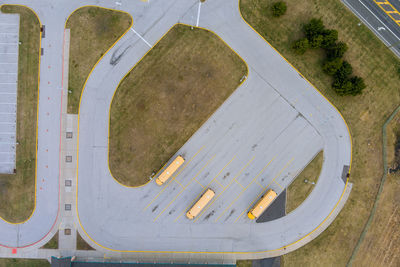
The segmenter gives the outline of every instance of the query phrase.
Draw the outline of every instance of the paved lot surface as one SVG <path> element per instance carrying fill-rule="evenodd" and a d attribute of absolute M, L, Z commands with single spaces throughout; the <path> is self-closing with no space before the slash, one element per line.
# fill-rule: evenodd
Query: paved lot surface
<path fill-rule="evenodd" d="M 9 174 L 13 173 L 16 165 L 15 159 L 16 155 L 16 117 L 17 95 L 18 65 L 19 31 L 19 14 L 4 14 L 0 12 L 0 173 L 4 173 Z"/>
<path fill-rule="evenodd" d="M 93 4 L 126 10 L 133 16 L 134 26 L 102 59 L 93 71 L 83 92 L 79 123 L 78 211 L 80 221 L 76 221 L 84 238 L 98 249 L 121 257 L 120 251 L 138 251 L 153 254 L 157 251 L 178 252 L 225 252 L 225 254 L 209 254 L 221 257 L 263 257 L 263 254 L 233 254 L 237 252 L 256 252 L 274 250 L 291 244 L 308 235 L 339 210 L 346 198 L 341 197 L 347 186 L 342 179 L 342 171 L 351 162 L 351 141 L 345 122 L 333 106 L 326 100 L 270 46 L 241 19 L 237 1 L 207 1 L 203 4 L 193 0 L 157 1 L 146 2 L 136 1 L 60 1 L 55 4 L 51 1 L 10 0 L 11 3 L 26 4 L 35 9 L 46 28 L 46 37 L 43 41 L 44 55 L 42 56 L 39 107 L 38 178 L 37 207 L 32 218 L 21 225 L 12 225 L 0 220 L 0 243 L 4 246 L 29 246 L 41 240 L 53 228 L 58 209 L 59 161 L 64 160 L 60 155 L 60 124 L 62 76 L 62 46 L 64 22 L 68 15 L 79 6 Z M 108 169 L 108 113 L 112 96 L 120 80 L 139 59 L 177 22 L 205 27 L 215 32 L 247 62 L 249 69 L 248 78 L 178 152 L 186 158 L 185 164 L 168 184 L 158 188 L 154 181 L 140 188 L 124 188 L 114 180 Z M 267 187 L 281 193 L 320 149 L 324 149 L 324 164 L 317 184 L 307 200 L 296 210 L 279 219 L 263 223 L 247 220 L 245 213 Z M 214 201 L 193 221 L 187 220 L 183 214 L 205 187 L 212 187 L 217 193 Z M 207 257 L 208 254 L 193 253 L 194 257 Z M 316 236 L 304 238 L 304 244 Z M 121 54 L 118 62 L 112 61 Z"/>
<path fill-rule="evenodd" d="M 400 25 L 399 27 L 400 19 L 400 2 L 393 0 L 388 1 L 384 0 L 380 1 L 368 0 L 342 0 L 342 2 L 372 30 L 382 41 L 389 48 L 400 58 Z"/>

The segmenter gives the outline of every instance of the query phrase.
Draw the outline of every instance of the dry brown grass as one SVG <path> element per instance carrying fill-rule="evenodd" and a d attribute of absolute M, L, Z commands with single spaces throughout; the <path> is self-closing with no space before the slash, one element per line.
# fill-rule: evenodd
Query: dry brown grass
<path fill-rule="evenodd" d="M 17 136 L 16 165 L 16 174 L 0 174 L 0 216 L 4 219 L 11 222 L 20 222 L 27 219 L 32 213 L 34 208 L 35 198 L 34 192 L 35 188 L 36 146 L 36 130 L 37 112 L 38 82 L 40 39 L 40 25 L 38 20 L 34 13 L 26 7 L 6 5 L 1 8 L 1 12 L 10 13 L 20 13 L 20 30 L 19 37 L 21 44 L 19 47 L 18 70 L 17 114 Z"/>
<path fill-rule="evenodd" d="M 258 0 L 241 0 L 241 10 L 245 18 L 260 33 L 340 110 L 349 125 L 353 140 L 353 158 L 350 182 L 354 183 L 350 197 L 342 211 L 332 224 L 317 238 L 305 246 L 284 256 L 285 266 L 344 266 L 349 258 L 367 220 L 382 176 L 382 143 L 381 128 L 384 122 L 400 102 L 400 96 L 398 88 L 399 77 L 396 71 L 398 60 L 370 30 L 363 25 L 358 26 L 359 20 L 338 0 L 305 0 L 300 3 L 294 0 L 286 1 L 288 8 L 286 14 L 280 18 L 273 18 L 266 13 L 268 7 L 274 1 Z M 323 73 L 320 66 L 325 57 L 321 50 L 310 50 L 303 56 L 295 55 L 291 49 L 292 42 L 301 36 L 301 24 L 306 22 L 313 17 L 321 17 L 327 27 L 337 29 L 339 33 L 339 39 L 346 42 L 350 50 L 345 54 L 345 58 L 352 64 L 355 74 L 364 77 L 367 87 L 361 96 L 353 97 L 338 97 L 331 88 L 331 78 Z"/>
<path fill-rule="evenodd" d="M 170 30 L 165 36 L 128 75 L 121 83 L 117 90 L 111 105 L 109 157 L 110 167 L 113 176 L 125 185 L 135 186 L 145 184 L 153 172 L 157 172 L 168 160 L 197 130 L 236 88 L 247 71 L 245 63 L 216 36 L 208 31 L 197 29 L 191 30 L 189 26 L 177 25 Z"/>
<path fill-rule="evenodd" d="M 315 185 L 311 184 L 312 182 L 317 183 L 322 166 L 323 160 L 323 153 L 321 150 L 316 156 L 305 168 L 296 178 L 287 189 L 286 213 L 289 213 L 294 210 L 306 199 L 313 189 Z M 307 178 L 308 182 L 304 182 Z"/>
<path fill-rule="evenodd" d="M 389 174 L 385 183 L 374 218 L 365 238 L 353 263 L 356 266 L 400 266 L 400 193 L 400 172 L 393 174 Z M 388 165 L 391 166 L 394 160 L 394 148 L 396 141 L 396 137 L 400 132 L 400 114 L 396 115 L 387 128 L 387 149 Z"/>
<path fill-rule="evenodd" d="M 132 23 L 131 17 L 125 13 L 97 7 L 83 7 L 74 12 L 69 18 L 66 25 L 71 31 L 70 46 L 69 69 L 69 76 L 68 113 L 72 113 L 77 114 L 79 110 L 79 103 L 82 90 L 85 82 L 91 70 L 104 53 L 105 53 L 124 32 L 128 30 Z"/>
<path fill-rule="evenodd" d="M 77 241 L 76 246 L 77 250 L 94 250 L 80 235 L 77 231 Z"/>

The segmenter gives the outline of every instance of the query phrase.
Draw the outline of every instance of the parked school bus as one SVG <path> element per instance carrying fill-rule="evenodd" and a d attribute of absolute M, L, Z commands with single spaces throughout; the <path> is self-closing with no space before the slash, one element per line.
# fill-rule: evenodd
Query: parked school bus
<path fill-rule="evenodd" d="M 173 174 L 184 162 L 185 161 L 183 157 L 181 156 L 177 156 L 173 162 L 160 174 L 156 180 L 157 185 L 161 185 L 165 183 Z"/>
<path fill-rule="evenodd" d="M 248 217 L 252 220 L 259 217 L 269 206 L 274 200 L 277 196 L 277 195 L 278 194 L 271 189 L 267 191 L 253 207 L 248 213 Z"/>
<path fill-rule="evenodd" d="M 198 215 L 202 210 L 211 200 L 215 195 L 215 192 L 209 188 L 205 191 L 205 192 L 200 198 L 192 207 L 186 214 L 187 218 L 192 219 Z"/>

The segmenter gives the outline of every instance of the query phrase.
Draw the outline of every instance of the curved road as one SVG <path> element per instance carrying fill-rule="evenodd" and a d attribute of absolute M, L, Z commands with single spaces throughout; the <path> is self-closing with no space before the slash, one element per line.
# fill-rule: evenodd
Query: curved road
<path fill-rule="evenodd" d="M 272 251 L 287 246 L 290 252 L 293 243 L 307 236 L 331 215 L 337 213 L 345 200 L 346 179 L 342 179 L 344 167 L 351 164 L 351 139 L 345 122 L 335 108 L 319 93 L 267 43 L 242 20 L 237 1 L 207 1 L 199 7 L 199 1 L 152 1 L 148 4 L 137 1 L 120 1 L 121 5 L 108 1 L 73 1 L 59 1 L 54 5 L 54 1 L 17 1 L 33 7 L 46 27 L 46 38 L 42 40 L 45 51 L 41 64 L 38 160 L 38 187 L 42 177 L 48 177 L 48 187 L 37 194 L 37 208 L 31 220 L 18 226 L 0 222 L 0 244 L 13 247 L 29 245 L 38 241 L 49 231 L 57 216 L 58 169 L 59 151 L 62 48 L 62 36 L 65 19 L 74 9 L 85 4 L 92 4 L 125 10 L 133 16 L 135 26 L 102 59 L 93 71 L 85 87 L 80 108 L 78 176 L 78 212 L 83 236 L 107 250 L 139 252 L 223 252 L 227 253 Z M 244 59 L 250 69 L 247 79 L 177 153 L 185 155 L 187 162 L 174 180 L 161 188 L 153 182 L 138 188 L 123 187 L 114 180 L 108 169 L 108 126 L 109 108 L 113 94 L 120 80 L 170 28 L 179 22 L 211 29 Z M 247 219 L 245 213 L 249 205 L 266 188 L 272 188 L 280 193 L 320 150 L 324 150 L 324 164 L 316 187 L 300 207 L 288 215 L 277 220 L 258 224 Z M 202 192 L 203 188 L 192 181 L 196 178 L 203 187 L 208 184 L 215 189 L 218 197 L 194 223 L 181 215 L 197 194 Z M 52 156 L 46 156 L 46 146 L 52 149 Z M 302 239 L 308 243 L 315 236 Z M 44 115 L 50 109 L 50 116 Z"/>

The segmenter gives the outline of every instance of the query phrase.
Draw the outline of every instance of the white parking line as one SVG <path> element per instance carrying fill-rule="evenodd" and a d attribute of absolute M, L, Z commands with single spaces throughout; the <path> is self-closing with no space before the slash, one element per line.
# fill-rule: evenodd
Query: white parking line
<path fill-rule="evenodd" d="M 131 29 L 135 34 L 139 36 L 139 38 L 143 40 L 150 48 L 153 47 L 149 44 L 151 43 L 149 43 L 138 33 L 132 28 Z"/>
<path fill-rule="evenodd" d="M 199 3 L 197 17 L 196 27 L 200 26 L 199 25 L 199 23 L 201 8 L 201 3 L 199 0 Z"/>

